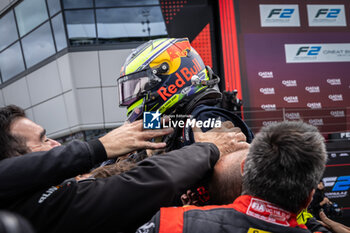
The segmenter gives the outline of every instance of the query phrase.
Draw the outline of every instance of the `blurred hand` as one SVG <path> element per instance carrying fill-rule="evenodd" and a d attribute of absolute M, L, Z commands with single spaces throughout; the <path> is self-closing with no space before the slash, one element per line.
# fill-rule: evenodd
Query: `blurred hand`
<path fill-rule="evenodd" d="M 348 227 L 344 225 L 334 221 L 328 218 L 322 210 L 319 215 L 322 222 L 320 222 L 322 225 L 330 230 L 334 233 L 350 233 L 350 227 Z"/>
<path fill-rule="evenodd" d="M 186 193 L 181 195 L 181 200 L 183 205 L 197 205 L 198 203 L 198 199 L 196 197 L 195 192 L 194 194 L 191 190 L 187 190 Z"/>
<path fill-rule="evenodd" d="M 327 197 L 323 197 L 325 198 L 320 202 L 320 206 L 322 206 L 326 204 L 332 204 L 332 203 Z"/>
<path fill-rule="evenodd" d="M 164 148 L 167 144 L 163 142 L 149 142 L 153 138 L 163 136 L 169 134 L 173 132 L 172 128 L 161 129 L 157 130 L 143 130 L 143 123 L 141 119 L 132 123 L 127 123 L 113 130 L 99 139 L 105 148 L 108 158 L 112 158 L 120 156 L 128 153 L 134 151 L 142 149 L 157 149 Z"/>
<path fill-rule="evenodd" d="M 222 123 L 220 128 L 214 128 L 204 133 L 199 128 L 195 127 L 193 129 L 194 134 L 194 138 L 196 142 L 209 142 L 214 144 L 218 147 L 221 156 L 243 149 L 249 148 L 249 144 L 246 141 L 246 136 L 241 132 L 240 128 L 234 126 L 231 121 L 226 121 Z"/>

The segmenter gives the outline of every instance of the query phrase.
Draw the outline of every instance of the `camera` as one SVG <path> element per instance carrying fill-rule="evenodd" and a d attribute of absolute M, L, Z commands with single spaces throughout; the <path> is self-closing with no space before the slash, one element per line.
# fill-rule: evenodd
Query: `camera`
<path fill-rule="evenodd" d="M 237 96 L 238 92 L 236 89 L 233 91 L 223 91 L 223 93 L 221 107 L 229 111 L 234 111 L 232 112 L 240 113 L 241 107 L 243 105 L 242 100 L 240 100 Z"/>
<path fill-rule="evenodd" d="M 328 217 L 332 218 L 337 217 L 341 217 L 343 215 L 343 211 L 341 207 L 336 203 L 332 202 L 334 203 L 328 204 L 326 204 L 322 206 L 322 208 L 324 212 Z"/>

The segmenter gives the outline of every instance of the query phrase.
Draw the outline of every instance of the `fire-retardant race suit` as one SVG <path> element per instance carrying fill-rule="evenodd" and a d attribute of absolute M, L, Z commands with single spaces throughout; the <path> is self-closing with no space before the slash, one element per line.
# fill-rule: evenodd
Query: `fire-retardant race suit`
<path fill-rule="evenodd" d="M 245 195 L 237 198 L 233 203 L 228 205 L 199 207 L 191 206 L 163 208 L 147 223 L 140 227 L 137 232 L 160 233 L 201 233 L 205 232 L 216 233 L 222 232 L 233 233 L 268 233 L 272 232 L 277 233 L 306 233 L 310 232 L 305 225 L 299 225 L 297 221 L 296 215 L 288 211 L 282 209 L 271 203 L 255 197 Z"/>

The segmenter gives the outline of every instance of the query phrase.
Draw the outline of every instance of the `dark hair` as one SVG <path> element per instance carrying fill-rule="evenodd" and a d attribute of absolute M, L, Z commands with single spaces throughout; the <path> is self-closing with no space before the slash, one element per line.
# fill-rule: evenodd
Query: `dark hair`
<path fill-rule="evenodd" d="M 252 142 L 245 164 L 243 178 L 243 193 L 258 197 L 275 204 L 285 209 L 294 213 L 298 213 L 305 205 L 312 190 L 316 188 L 324 170 L 327 156 L 323 137 L 315 127 L 302 122 L 285 121 L 283 122 L 264 127 Z"/>
<path fill-rule="evenodd" d="M 95 178 L 104 178 L 109 177 L 114 175 L 118 175 L 125 172 L 130 170 L 135 167 L 136 167 L 136 163 L 126 160 L 120 160 L 122 161 L 117 161 L 117 162 L 113 164 L 100 167 L 99 167 L 95 169 L 90 172 L 91 176 Z"/>
<path fill-rule="evenodd" d="M 15 105 L 9 105 L 0 109 L 0 160 L 7 158 L 16 156 L 24 154 L 29 152 L 29 150 L 25 143 L 24 139 L 18 136 L 12 135 L 10 132 L 10 128 L 13 122 L 18 118 L 22 117 L 26 117 L 25 113 L 23 109 Z"/>

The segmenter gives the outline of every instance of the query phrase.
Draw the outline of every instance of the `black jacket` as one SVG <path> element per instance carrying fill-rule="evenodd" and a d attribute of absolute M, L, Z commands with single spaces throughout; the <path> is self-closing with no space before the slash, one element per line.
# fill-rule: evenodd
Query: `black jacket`
<path fill-rule="evenodd" d="M 219 157 L 219 151 L 215 145 L 207 143 L 196 143 L 178 150 L 170 152 L 164 155 L 154 156 L 139 163 L 137 167 L 123 174 L 102 179 L 91 179 L 80 182 L 71 181 L 64 184 L 46 188 L 46 189 L 19 197 L 11 202 L 1 202 L 0 207 L 20 214 L 28 219 L 32 224 L 37 232 L 75 232 L 118 232 L 123 231 L 130 232 L 149 219 L 163 206 L 170 206 L 173 198 L 199 180 L 209 171 L 213 168 Z"/>
<path fill-rule="evenodd" d="M 94 140 L 87 143 L 80 141 L 73 141 L 67 145 L 56 147 L 48 151 L 30 153 L 25 155 L 6 159 L 0 161 L 0 203 L 6 202 L 21 196 L 29 192 L 36 191 L 51 185 L 59 184 L 64 180 L 89 171 L 93 166 L 107 159 L 107 155 L 103 146 L 99 140 Z"/>

